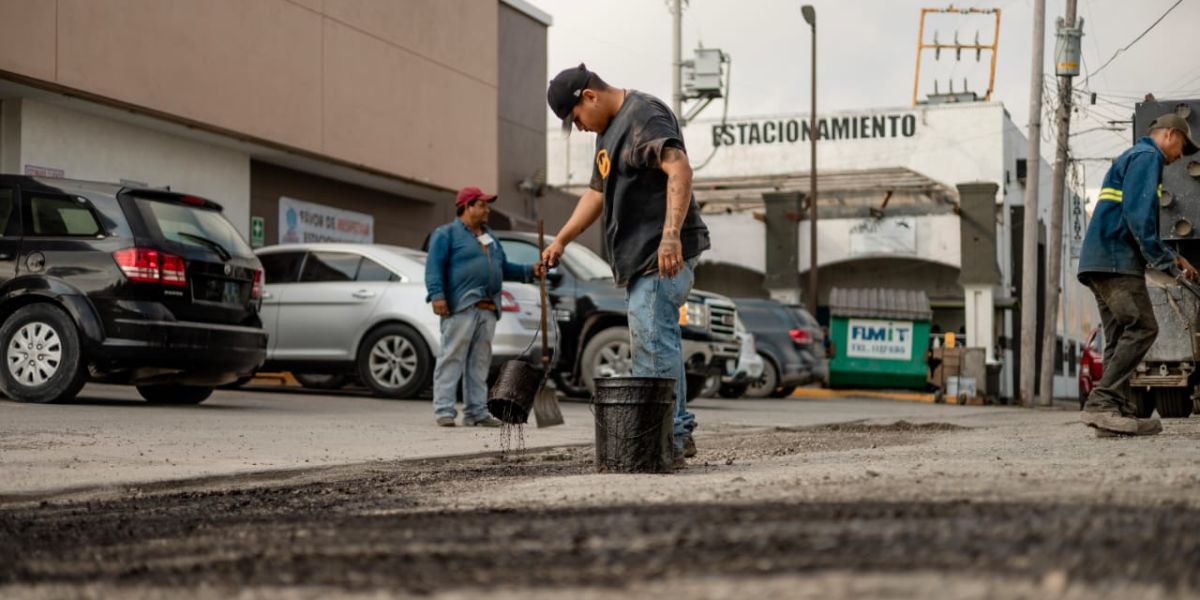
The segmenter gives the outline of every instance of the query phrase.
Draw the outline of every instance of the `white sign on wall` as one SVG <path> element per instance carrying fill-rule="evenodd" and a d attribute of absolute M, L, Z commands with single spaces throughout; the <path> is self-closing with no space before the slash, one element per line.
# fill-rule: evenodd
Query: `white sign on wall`
<path fill-rule="evenodd" d="M 855 256 L 874 254 L 886 254 L 915 255 L 917 250 L 916 231 L 917 223 L 915 217 L 888 217 L 877 219 L 866 219 L 851 228 L 849 241 L 850 255 Z"/>
<path fill-rule="evenodd" d="M 279 197 L 279 243 L 324 242 L 373 243 L 374 226 L 373 216 L 366 214 L 298 200 L 287 197 Z"/>
<path fill-rule="evenodd" d="M 911 359 L 913 328 L 912 321 L 893 321 L 866 319 L 849 319 L 848 324 L 848 339 L 847 356 L 851 357 L 906 361 Z"/>

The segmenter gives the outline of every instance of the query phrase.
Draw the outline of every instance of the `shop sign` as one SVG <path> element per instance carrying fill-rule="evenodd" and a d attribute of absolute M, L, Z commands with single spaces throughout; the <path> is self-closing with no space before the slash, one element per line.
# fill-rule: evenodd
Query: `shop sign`
<path fill-rule="evenodd" d="M 913 321 L 892 321 L 865 319 L 848 319 L 848 338 L 847 357 L 910 361 L 912 350 Z"/>
<path fill-rule="evenodd" d="M 349 243 L 374 243 L 374 221 L 371 215 L 298 200 L 287 197 L 279 197 L 279 244 L 294 243 L 332 242 Z"/>

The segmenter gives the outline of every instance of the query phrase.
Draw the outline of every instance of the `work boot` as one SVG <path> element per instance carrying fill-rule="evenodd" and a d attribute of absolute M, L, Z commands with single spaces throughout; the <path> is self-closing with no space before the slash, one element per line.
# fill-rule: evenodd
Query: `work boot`
<path fill-rule="evenodd" d="M 1160 434 L 1163 430 L 1161 422 L 1158 418 L 1149 418 L 1147 419 L 1137 419 L 1138 424 L 1138 428 L 1136 432 L 1131 434 L 1120 433 L 1103 429 L 1096 428 L 1096 438 L 1144 436 Z"/>
<path fill-rule="evenodd" d="M 683 456 L 686 458 L 690 458 L 697 455 L 697 448 L 691 433 L 686 433 L 683 439 Z"/>
<path fill-rule="evenodd" d="M 503 425 L 502 421 L 491 416 L 489 416 L 477 421 L 468 421 L 464 420 L 464 426 L 497 428 Z"/>
<path fill-rule="evenodd" d="M 441 427 L 455 427 L 455 421 L 454 417 L 442 416 L 444 417 L 438 417 L 436 420 L 437 425 Z"/>
<path fill-rule="evenodd" d="M 1104 411 L 1084 409 L 1080 414 L 1080 419 L 1084 424 L 1096 428 L 1124 434 L 1137 434 L 1139 428 L 1138 419 L 1128 416 L 1123 416 L 1115 409 Z"/>

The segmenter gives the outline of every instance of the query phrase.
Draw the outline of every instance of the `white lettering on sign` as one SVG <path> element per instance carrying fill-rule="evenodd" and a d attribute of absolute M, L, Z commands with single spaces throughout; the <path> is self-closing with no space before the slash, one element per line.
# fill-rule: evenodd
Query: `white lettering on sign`
<path fill-rule="evenodd" d="M 848 323 L 848 339 L 847 356 L 852 357 L 910 361 L 912 350 L 913 323 L 909 321 L 894 321 L 863 319 L 850 319 Z"/>
<path fill-rule="evenodd" d="M 373 243 L 373 216 L 366 214 L 298 200 L 286 197 L 279 197 L 279 243 L 326 242 Z"/>

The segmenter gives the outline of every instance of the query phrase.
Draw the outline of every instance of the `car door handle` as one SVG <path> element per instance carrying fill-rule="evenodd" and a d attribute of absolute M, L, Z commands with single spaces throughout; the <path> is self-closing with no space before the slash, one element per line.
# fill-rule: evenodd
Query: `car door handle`
<path fill-rule="evenodd" d="M 273 293 L 267 292 L 263 292 L 262 297 L 262 299 L 266 300 L 273 299 L 274 297 Z"/>
<path fill-rule="evenodd" d="M 360 299 L 366 299 L 374 297 L 376 294 L 373 292 L 366 290 L 360 290 L 353 293 L 353 297 Z"/>

